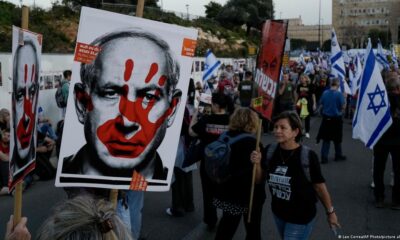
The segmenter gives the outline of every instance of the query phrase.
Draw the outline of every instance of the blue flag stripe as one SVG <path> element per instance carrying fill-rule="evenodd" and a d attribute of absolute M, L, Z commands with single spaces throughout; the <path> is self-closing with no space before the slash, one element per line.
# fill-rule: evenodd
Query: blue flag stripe
<path fill-rule="evenodd" d="M 338 77 L 340 81 L 340 88 L 341 92 L 344 92 L 345 88 L 344 90 L 344 74 L 345 76 L 344 71 L 340 66 L 336 65 L 332 66 L 338 71 Z"/>
<path fill-rule="evenodd" d="M 359 109 L 362 103 L 362 99 L 364 99 L 364 95 L 367 87 L 372 76 L 373 71 L 375 67 L 375 59 L 372 51 L 371 50 L 369 54 L 368 54 L 366 63 L 364 68 L 364 72 L 362 77 L 360 89 L 359 94 L 360 94 L 356 112 L 357 113 L 355 118 L 353 122 L 353 127 L 357 124 L 358 118 Z"/>
<path fill-rule="evenodd" d="M 206 53 L 205 59 L 206 58 L 213 52 L 210 50 L 209 49 Z"/>
<path fill-rule="evenodd" d="M 331 64 L 333 65 L 336 61 L 342 57 L 342 52 L 341 51 L 336 54 L 336 55 L 331 58 Z"/>
<path fill-rule="evenodd" d="M 345 71 L 338 65 L 334 65 L 334 68 L 342 75 L 342 79 L 345 75 Z"/>
<path fill-rule="evenodd" d="M 378 53 L 376 56 L 377 57 L 377 61 L 380 63 L 385 67 L 383 68 L 389 68 L 389 64 L 387 60 L 386 61 L 385 57 Z"/>
<path fill-rule="evenodd" d="M 207 69 L 207 71 L 205 75 L 203 76 L 203 80 L 204 82 L 207 78 L 208 80 L 208 77 L 214 70 L 216 68 L 220 65 L 220 61 L 217 61 L 211 68 Z"/>
<path fill-rule="evenodd" d="M 389 105 L 387 109 L 387 110 L 384 116 L 379 123 L 377 127 L 374 131 L 367 143 L 366 145 L 369 149 L 371 145 L 371 143 L 372 145 L 375 141 L 378 136 L 379 138 L 380 133 L 387 124 L 391 118 L 390 110 Z"/>

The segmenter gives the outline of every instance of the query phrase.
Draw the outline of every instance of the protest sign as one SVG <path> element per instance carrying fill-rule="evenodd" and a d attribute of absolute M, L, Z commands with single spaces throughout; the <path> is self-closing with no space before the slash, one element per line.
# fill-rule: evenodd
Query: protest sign
<path fill-rule="evenodd" d="M 258 95 L 253 97 L 252 103 L 252 107 L 266 119 L 271 120 L 279 79 L 287 31 L 287 21 L 273 20 L 269 20 L 264 23 L 262 30 L 262 41 L 258 57 L 255 77 L 255 81 L 259 87 L 258 88 Z"/>
<path fill-rule="evenodd" d="M 186 99 L 192 61 L 197 35 L 197 30 L 84 7 L 82 8 L 74 60 L 62 143 L 56 181 L 56 186 L 74 186 L 151 191 L 168 191 L 171 180 Z"/>
<path fill-rule="evenodd" d="M 12 55 L 13 62 L 12 67 L 12 102 L 10 138 L 10 171 L 9 190 L 11 191 L 17 183 L 23 180 L 25 176 L 35 168 L 36 146 L 37 107 L 39 92 L 39 85 L 42 44 L 42 35 L 23 29 L 13 26 Z"/>

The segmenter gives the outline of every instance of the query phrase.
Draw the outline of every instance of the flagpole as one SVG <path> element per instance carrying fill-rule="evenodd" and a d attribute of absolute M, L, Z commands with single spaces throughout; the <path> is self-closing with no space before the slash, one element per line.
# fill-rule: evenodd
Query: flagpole
<path fill-rule="evenodd" d="M 321 0 L 319 0 L 319 17 L 318 32 L 318 37 L 319 47 L 321 50 Z"/>

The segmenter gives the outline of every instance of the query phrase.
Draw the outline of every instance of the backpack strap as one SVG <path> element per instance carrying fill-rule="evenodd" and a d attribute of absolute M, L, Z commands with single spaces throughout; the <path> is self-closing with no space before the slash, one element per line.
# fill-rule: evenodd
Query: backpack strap
<path fill-rule="evenodd" d="M 254 135 L 247 133 L 241 133 L 234 137 L 230 137 L 227 135 L 225 136 L 229 138 L 228 144 L 230 145 L 246 137 L 256 138 L 254 136 Z"/>
<path fill-rule="evenodd" d="M 268 148 L 266 154 L 266 165 L 268 166 L 269 163 L 278 147 L 278 143 L 271 143 Z"/>
<path fill-rule="evenodd" d="M 254 135 L 253 135 L 249 133 L 241 133 L 234 137 L 228 136 L 227 131 L 225 132 L 224 132 L 219 136 L 218 140 L 225 142 L 226 142 L 230 145 L 238 141 L 243 138 L 248 137 L 255 138 Z"/>
<path fill-rule="evenodd" d="M 308 181 L 311 183 L 310 165 L 309 154 L 310 156 L 310 150 L 311 150 L 308 146 L 302 145 L 301 147 L 301 151 L 300 155 L 301 163 L 304 173 Z"/>

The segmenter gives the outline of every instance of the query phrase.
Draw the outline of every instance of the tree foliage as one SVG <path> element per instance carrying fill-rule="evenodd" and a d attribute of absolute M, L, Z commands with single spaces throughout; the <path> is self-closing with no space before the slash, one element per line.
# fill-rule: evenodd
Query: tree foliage
<path fill-rule="evenodd" d="M 272 0 L 229 0 L 222 8 L 216 18 L 221 24 L 229 26 L 230 25 L 241 25 L 245 24 L 247 28 L 248 35 L 251 27 L 259 28 L 261 23 L 267 19 L 273 19 L 273 7 Z"/>
<path fill-rule="evenodd" d="M 208 3 L 210 4 L 205 5 L 206 11 L 205 9 L 206 17 L 206 18 L 215 19 L 221 10 L 222 9 L 222 5 L 216 2 L 212 1 Z"/>
<path fill-rule="evenodd" d="M 192 20 L 183 19 L 170 12 L 165 12 L 158 8 L 152 7 L 152 1 L 156 6 L 157 0 L 145 0 L 144 18 L 188 27 L 201 28 L 207 38 L 199 38 L 196 50 L 197 56 L 204 56 L 205 52 L 208 48 L 212 48 L 217 55 L 223 57 L 241 57 L 246 56 L 248 46 L 258 46 L 260 40 L 260 36 L 258 32 L 254 31 L 251 35 L 246 37 L 246 32 L 238 25 L 229 28 L 213 19 L 203 17 Z M 29 29 L 34 32 L 43 34 L 43 52 L 60 53 L 73 53 L 75 46 L 79 20 L 79 10 L 82 4 L 86 6 L 93 6 L 97 1 L 55 0 L 51 9 L 31 8 L 30 13 Z M 12 36 L 11 25 L 21 26 L 21 8 L 13 4 L 0 0 L 0 51 L 5 52 L 11 52 L 12 40 Z M 131 14 L 132 8 L 117 5 L 112 11 L 124 14 Z M 109 2 L 114 0 L 103 0 L 103 2 Z M 214 41 L 216 36 L 220 41 Z M 123 3 L 123 0 L 119 0 L 118 3 Z M 213 41 L 209 40 L 213 37 Z M 133 0 L 130 0 L 131 5 Z"/>
<path fill-rule="evenodd" d="M 390 31 L 383 31 L 376 29 L 371 29 L 368 33 L 368 37 L 371 38 L 372 47 L 375 48 L 377 47 L 378 41 L 379 39 L 381 42 L 383 47 L 389 47 L 389 42 L 391 38 L 391 34 Z"/>
<path fill-rule="evenodd" d="M 62 0 L 63 4 L 72 8 L 75 8 L 83 6 L 98 8 L 102 7 L 102 3 L 121 4 L 128 4 L 135 5 L 137 4 L 137 0 Z M 146 0 L 145 2 L 145 6 L 150 7 L 158 7 L 157 4 L 158 0 Z"/>
<path fill-rule="evenodd" d="M 63 4 L 73 9 L 80 8 L 78 7 L 85 6 L 95 8 L 100 8 L 102 3 L 102 1 L 100 0 L 63 0 Z"/>

